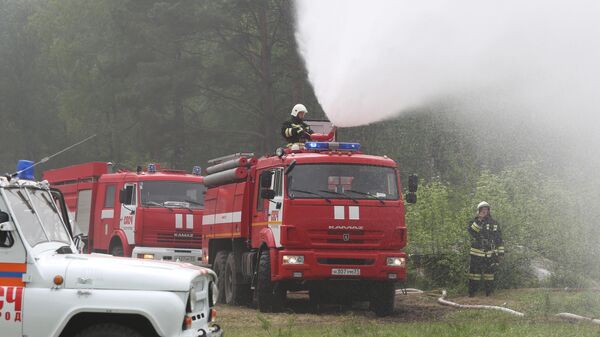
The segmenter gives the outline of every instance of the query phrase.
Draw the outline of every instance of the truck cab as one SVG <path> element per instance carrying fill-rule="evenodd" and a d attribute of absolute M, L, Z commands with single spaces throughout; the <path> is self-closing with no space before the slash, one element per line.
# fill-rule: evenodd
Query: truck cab
<path fill-rule="evenodd" d="M 406 254 L 401 250 L 406 246 L 405 201 L 416 201 L 416 178 L 411 178 L 410 190 L 405 199 L 401 192 L 400 173 L 397 165 L 391 158 L 363 154 L 358 143 L 308 142 L 295 148 L 278 149 L 277 154 L 261 157 L 248 167 L 244 179 L 223 171 L 205 176 L 207 186 L 203 244 L 205 257 L 222 280 L 222 301 L 229 303 L 242 302 L 252 296 L 262 311 L 278 310 L 282 307 L 287 291 L 308 289 L 313 302 L 327 301 L 334 302 L 357 300 L 369 301 L 373 310 L 380 316 L 392 314 L 394 307 L 395 284 L 406 279 Z M 213 161 L 213 166 L 225 164 Z M 235 160 L 227 156 L 228 162 Z"/>
<path fill-rule="evenodd" d="M 76 224 L 74 234 L 81 234 L 86 238 L 88 251 L 108 253 L 117 256 L 130 256 L 138 258 L 188 262 L 196 264 L 201 263 L 201 225 L 204 203 L 204 192 L 203 177 L 198 174 L 189 174 L 183 171 L 164 169 L 155 164 L 150 164 L 146 170 L 111 172 L 110 163 L 96 162 L 76 165 L 44 172 L 44 178 L 64 193 L 67 204 Z"/>
<path fill-rule="evenodd" d="M 216 276 L 211 270 L 185 263 L 150 261 L 114 257 L 102 254 L 79 254 L 57 205 L 57 198 L 51 193 L 48 182 L 35 182 L 31 173 L 25 179 L 0 177 L 0 329 L 3 337 L 94 336 L 104 335 L 118 337 L 164 336 L 181 337 L 220 336 L 223 330 L 214 324 L 215 312 L 213 306 L 216 300 Z"/>

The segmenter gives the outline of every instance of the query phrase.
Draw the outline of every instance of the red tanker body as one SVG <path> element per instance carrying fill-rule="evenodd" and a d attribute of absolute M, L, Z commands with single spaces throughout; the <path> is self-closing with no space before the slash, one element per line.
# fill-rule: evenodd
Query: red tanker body
<path fill-rule="evenodd" d="M 205 188 L 202 177 L 197 174 L 187 174 L 183 171 L 169 170 L 162 170 L 153 164 L 149 165 L 148 171 L 126 172 L 110 173 L 112 164 L 103 162 L 92 162 L 47 171 L 42 175 L 52 186 L 59 189 L 63 193 L 70 212 L 74 220 L 74 234 L 80 234 L 86 243 L 86 252 L 102 252 L 120 256 L 131 256 L 140 258 L 191 262 L 197 264 L 201 264 L 201 222 L 203 213 Z"/>
<path fill-rule="evenodd" d="M 405 210 L 397 164 L 389 158 L 362 154 L 357 143 L 339 143 L 307 142 L 304 149 L 278 151 L 278 155 L 268 156 L 255 160 L 251 154 L 238 154 L 209 161 L 213 167 L 242 158 L 247 158 L 246 175 L 227 175 L 227 179 L 212 176 L 219 172 L 205 176 L 207 188 L 203 224 L 203 253 L 205 263 L 211 264 L 221 280 L 221 301 L 228 303 L 242 303 L 254 298 L 261 311 L 279 310 L 283 304 L 288 290 L 308 289 L 312 302 L 330 301 L 367 300 L 378 315 L 390 315 L 393 310 L 396 283 L 406 278 L 406 254 L 401 250 L 406 244 Z M 415 202 L 416 178 L 411 177 L 407 201 Z"/>

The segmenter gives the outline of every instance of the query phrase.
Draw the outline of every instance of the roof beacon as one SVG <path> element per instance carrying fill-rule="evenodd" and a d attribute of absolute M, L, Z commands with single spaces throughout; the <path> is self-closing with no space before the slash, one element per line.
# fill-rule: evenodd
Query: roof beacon
<path fill-rule="evenodd" d="M 30 180 L 35 180 L 34 173 L 34 163 L 33 161 L 25 160 L 19 160 L 17 164 L 17 176 L 19 179 Z"/>
<path fill-rule="evenodd" d="M 157 169 L 156 164 L 152 163 L 151 163 L 149 164 L 148 165 L 148 172 L 151 173 L 156 173 L 157 171 Z"/>
<path fill-rule="evenodd" d="M 357 151 L 361 150 L 360 149 L 360 143 L 324 142 L 307 142 L 303 145 L 305 145 L 305 149 L 310 150 L 322 151 L 329 150 Z"/>

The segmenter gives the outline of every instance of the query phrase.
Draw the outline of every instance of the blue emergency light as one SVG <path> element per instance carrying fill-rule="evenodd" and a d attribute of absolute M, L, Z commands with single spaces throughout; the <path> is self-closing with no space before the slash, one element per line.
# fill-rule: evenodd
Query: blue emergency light
<path fill-rule="evenodd" d="M 334 143 L 326 142 L 306 142 L 304 145 L 306 150 L 332 150 L 355 151 L 360 151 L 360 143 L 351 143 L 339 142 L 341 143 L 333 142 Z"/>
<path fill-rule="evenodd" d="M 31 180 L 35 180 L 34 173 L 34 162 L 29 160 L 19 160 L 17 166 L 17 177 L 20 179 Z"/>
<path fill-rule="evenodd" d="M 325 142 L 306 142 L 304 145 L 306 149 L 313 150 L 328 150 L 329 148 L 329 143 Z"/>
<path fill-rule="evenodd" d="M 148 172 L 151 173 L 156 173 L 157 170 L 156 165 L 157 164 L 151 163 L 149 164 L 148 165 Z"/>
<path fill-rule="evenodd" d="M 192 174 L 197 175 L 201 175 L 201 167 L 199 166 L 194 166 L 193 165 Z"/>
<path fill-rule="evenodd" d="M 339 145 L 338 149 L 342 150 L 351 151 L 359 151 L 360 149 L 360 144 L 358 143 L 339 143 Z"/>

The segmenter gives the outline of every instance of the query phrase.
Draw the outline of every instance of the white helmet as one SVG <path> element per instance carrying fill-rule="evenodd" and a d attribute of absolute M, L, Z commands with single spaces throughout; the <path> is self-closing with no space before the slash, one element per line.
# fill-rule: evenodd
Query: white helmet
<path fill-rule="evenodd" d="M 490 204 L 485 201 L 483 201 L 478 204 L 477 208 L 478 212 L 481 208 L 486 207 L 489 209 L 491 209 L 491 208 Z"/>
<path fill-rule="evenodd" d="M 306 107 L 302 104 L 296 104 L 293 108 L 291 112 L 291 115 L 295 117 L 301 112 L 307 113 L 307 111 Z"/>

